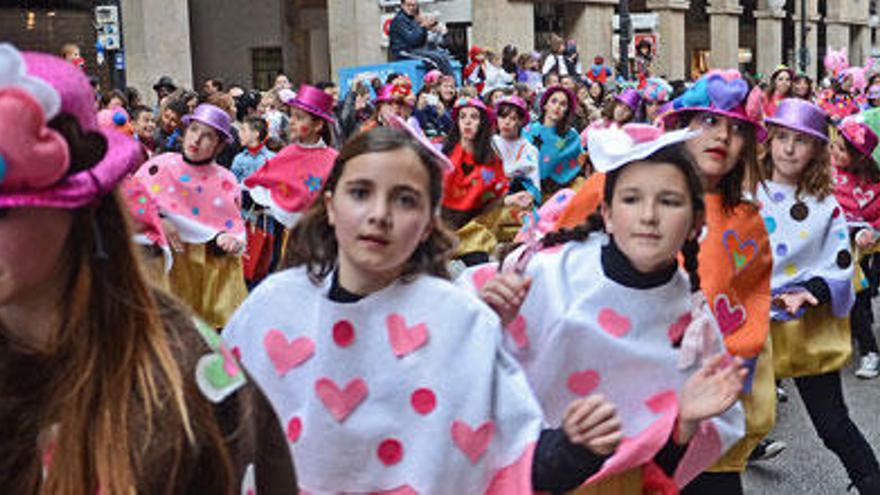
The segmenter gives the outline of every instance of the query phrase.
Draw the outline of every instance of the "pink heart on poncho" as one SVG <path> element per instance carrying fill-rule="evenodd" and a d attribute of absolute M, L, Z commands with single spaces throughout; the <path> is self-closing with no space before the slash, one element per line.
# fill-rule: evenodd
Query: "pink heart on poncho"
<path fill-rule="evenodd" d="M 510 334 L 514 342 L 519 349 L 522 349 L 528 346 L 529 342 L 527 332 L 527 326 L 525 318 L 521 315 L 519 315 L 505 327 L 506 331 Z"/>
<path fill-rule="evenodd" d="M 861 209 L 863 208 L 869 203 L 873 200 L 875 195 L 873 190 L 863 190 L 859 187 L 855 187 L 852 193 L 853 197 L 856 201 Z"/>
<path fill-rule="evenodd" d="M 604 308 L 599 313 L 598 318 L 598 322 L 601 328 L 608 333 L 616 337 L 622 337 L 631 330 L 631 320 L 625 316 L 618 313 L 610 308 Z"/>
<path fill-rule="evenodd" d="M 451 431 L 453 440 L 460 450 L 470 459 L 472 463 L 476 464 L 486 451 L 491 441 L 494 434 L 494 423 L 490 421 L 485 422 L 475 430 L 466 423 L 462 421 L 457 420 L 453 422 Z"/>
<path fill-rule="evenodd" d="M 583 397 L 588 395 L 596 389 L 600 382 L 600 374 L 596 371 L 591 369 L 572 373 L 567 380 L 567 386 L 570 391 L 579 396 Z"/>
<path fill-rule="evenodd" d="M 744 323 L 746 316 L 745 308 L 741 305 L 732 306 L 726 294 L 719 294 L 715 299 L 715 309 L 714 313 L 722 334 L 726 336 L 732 333 Z"/>
<path fill-rule="evenodd" d="M 315 382 L 315 391 L 321 401 L 335 419 L 339 422 L 343 422 L 361 403 L 366 397 L 368 393 L 368 389 L 366 384 L 362 378 L 356 378 L 352 380 L 346 385 L 344 389 L 340 389 L 335 382 L 327 378 L 321 378 Z"/>
<path fill-rule="evenodd" d="M 393 351 L 399 359 L 413 352 L 426 344 L 428 340 L 428 331 L 427 327 L 423 322 L 411 327 L 407 327 L 405 320 L 400 314 L 393 314 L 388 316 L 387 321 L 388 336 Z"/>
<path fill-rule="evenodd" d="M 314 353 L 314 343 L 309 337 L 300 337 L 289 342 L 284 334 L 281 330 L 273 329 L 267 332 L 264 338 L 264 347 L 278 374 L 282 376 L 295 367 L 299 366 L 310 358 Z"/>
<path fill-rule="evenodd" d="M 42 189 L 54 184 L 66 174 L 69 168 L 69 149 L 66 141 L 60 134 L 46 125 L 42 106 L 28 93 L 21 89 L 9 87 L 0 90 L 0 190 L 7 191 L 23 189 Z"/>

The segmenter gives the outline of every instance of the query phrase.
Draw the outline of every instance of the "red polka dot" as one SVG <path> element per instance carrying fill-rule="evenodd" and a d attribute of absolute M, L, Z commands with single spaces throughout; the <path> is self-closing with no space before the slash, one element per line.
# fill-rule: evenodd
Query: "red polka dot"
<path fill-rule="evenodd" d="M 380 443 L 377 449 L 377 455 L 382 463 L 389 466 L 399 463 L 402 459 L 403 455 L 403 446 L 400 441 L 393 439 L 386 439 Z"/>
<path fill-rule="evenodd" d="M 412 406 L 417 413 L 424 415 L 431 413 L 436 408 L 436 397 L 432 390 L 425 388 L 421 388 L 414 391 L 411 396 L 411 402 Z"/>
<path fill-rule="evenodd" d="M 287 429 L 287 436 L 288 440 L 292 443 L 296 443 L 298 440 L 302 431 L 302 420 L 298 417 L 294 417 L 288 422 Z"/>
<path fill-rule="evenodd" d="M 832 218 L 836 218 L 840 215 L 841 211 L 839 207 L 835 207 L 832 212 Z"/>
<path fill-rule="evenodd" d="M 336 344 L 341 347 L 346 347 L 353 343 L 355 336 L 353 324 L 346 320 L 341 320 L 333 325 L 333 339 Z"/>

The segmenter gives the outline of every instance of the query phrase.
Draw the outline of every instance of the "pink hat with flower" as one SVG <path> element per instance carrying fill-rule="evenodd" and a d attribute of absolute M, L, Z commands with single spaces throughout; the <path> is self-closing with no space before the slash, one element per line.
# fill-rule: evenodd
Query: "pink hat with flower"
<path fill-rule="evenodd" d="M 475 98 L 460 97 L 455 103 L 452 112 L 452 120 L 457 122 L 459 111 L 463 108 L 469 107 L 476 108 L 487 116 L 489 121 L 494 124 L 495 116 L 493 111 L 484 104 L 482 100 Z"/>
<path fill-rule="evenodd" d="M 866 124 L 853 117 L 849 117 L 842 120 L 838 127 L 838 129 L 845 140 L 855 147 L 863 156 L 871 156 L 878 143 L 878 137 L 874 131 Z"/>
<path fill-rule="evenodd" d="M 391 83 L 387 84 L 380 89 L 375 99 L 375 103 L 390 102 L 396 101 L 407 102 L 407 98 L 412 95 L 412 85 L 408 77 L 402 76 Z"/>
<path fill-rule="evenodd" d="M 520 115 L 524 123 L 527 123 L 530 117 L 528 107 L 525 101 L 518 96 L 514 95 L 502 97 L 495 105 L 495 113 L 498 114 L 502 105 L 513 107 Z"/>
<path fill-rule="evenodd" d="M 674 127 L 678 120 L 686 113 L 703 112 L 708 112 L 742 121 L 751 125 L 755 132 L 756 139 L 761 142 L 766 138 L 767 132 L 762 123 L 762 116 L 760 105 L 748 105 L 749 86 L 737 70 L 713 70 L 698 79 L 691 88 L 673 101 L 672 110 L 662 115 L 662 121 L 667 128 Z"/>
<path fill-rule="evenodd" d="M 25 207 L 43 207 L 73 209 L 87 205 L 114 190 L 117 185 L 143 159 L 138 144 L 132 138 L 114 130 L 99 127 L 96 116 L 94 93 L 87 77 L 81 69 L 56 56 L 33 52 L 22 53 L 10 44 L 0 44 L 0 208 Z M 104 148 L 103 157 L 88 169 L 71 171 L 71 146 L 60 133 L 48 126 L 49 122 L 60 115 L 68 115 L 81 134 L 79 145 Z"/>

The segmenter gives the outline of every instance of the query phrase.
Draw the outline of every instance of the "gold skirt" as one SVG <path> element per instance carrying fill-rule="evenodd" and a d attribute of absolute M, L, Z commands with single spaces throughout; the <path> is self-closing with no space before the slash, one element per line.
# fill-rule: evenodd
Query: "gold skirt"
<path fill-rule="evenodd" d="M 241 257 L 233 255 L 225 255 L 217 256 L 210 252 L 206 244 L 185 244 L 185 251 L 174 253 L 174 262 L 169 275 L 171 291 L 208 324 L 215 328 L 223 328 L 233 313 L 247 296 L 247 289 L 244 280 Z"/>
<path fill-rule="evenodd" d="M 758 357 L 754 374 L 750 394 L 741 394 L 741 402 L 745 413 L 746 435 L 738 442 L 731 447 L 713 467 L 707 471 L 711 472 L 741 472 L 745 470 L 749 455 L 760 442 L 774 428 L 776 413 L 776 391 L 774 375 L 773 360 L 775 353 L 775 347 L 768 335 L 767 341 Z"/>
<path fill-rule="evenodd" d="M 832 315 L 830 304 L 824 304 L 818 307 L 808 309 L 802 318 L 786 322 L 771 321 L 771 333 L 774 350 L 774 366 L 776 377 L 783 378 L 819 375 L 841 369 L 850 359 L 852 351 L 851 331 L 849 317 L 837 318 Z"/>
<path fill-rule="evenodd" d="M 570 492 L 571 495 L 641 495 L 643 482 L 642 475 L 642 470 L 640 467 L 618 474 L 614 475 L 597 483 L 582 487 Z"/>

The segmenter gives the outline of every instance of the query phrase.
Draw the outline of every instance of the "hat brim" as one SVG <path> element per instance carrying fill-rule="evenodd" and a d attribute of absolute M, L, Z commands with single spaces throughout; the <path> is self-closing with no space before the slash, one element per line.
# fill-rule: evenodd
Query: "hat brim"
<path fill-rule="evenodd" d="M 827 135 L 812 129 L 801 126 L 797 126 L 772 118 L 766 118 L 765 121 L 767 125 L 775 125 L 807 134 L 820 140 L 824 143 L 829 143 L 829 138 Z"/>
<path fill-rule="evenodd" d="M 186 115 L 181 119 L 184 126 L 188 126 L 192 121 L 197 121 L 210 127 L 216 130 L 222 136 L 225 143 L 228 144 L 232 143 L 234 139 L 233 138 L 232 134 L 228 131 L 218 127 L 212 122 L 202 119 L 197 116 L 191 115 Z"/>
<path fill-rule="evenodd" d="M 762 142 L 766 139 L 768 134 L 765 126 L 760 122 L 752 120 L 742 113 L 723 110 L 715 108 L 697 107 L 686 107 L 672 110 L 659 117 L 665 127 L 675 126 L 679 118 L 688 113 L 702 113 L 706 112 L 734 119 L 752 126 L 754 130 L 757 142 Z"/>
<path fill-rule="evenodd" d="M 336 121 L 334 117 L 321 110 L 306 103 L 300 101 L 295 99 L 285 103 L 289 106 L 297 108 L 307 112 L 332 124 L 335 124 Z"/>
<path fill-rule="evenodd" d="M 589 146 L 595 139 L 603 139 L 601 132 L 589 134 L 588 145 L 591 160 L 596 171 L 604 173 L 611 172 L 624 166 L 629 163 L 645 159 L 663 148 L 689 140 L 698 136 L 700 132 L 687 129 L 678 130 L 664 133 L 658 138 L 649 142 L 633 144 L 624 152 L 614 155 L 605 153 L 601 146 Z"/>
<path fill-rule="evenodd" d="M 441 165 L 443 172 L 450 172 L 454 167 L 449 158 L 444 154 L 420 132 L 415 129 L 404 121 L 403 119 L 396 115 L 391 115 L 388 122 L 389 127 L 405 130 L 409 135 L 415 139 L 435 157 Z"/>
<path fill-rule="evenodd" d="M 51 187 L 35 191 L 20 191 L 4 192 L 0 197 L 0 208 L 39 207 L 66 209 L 76 209 L 87 205 L 113 191 L 120 182 L 137 168 L 146 158 L 139 144 L 131 137 L 113 129 L 98 129 L 107 142 L 107 149 L 103 158 L 91 168 L 68 175 Z"/>

